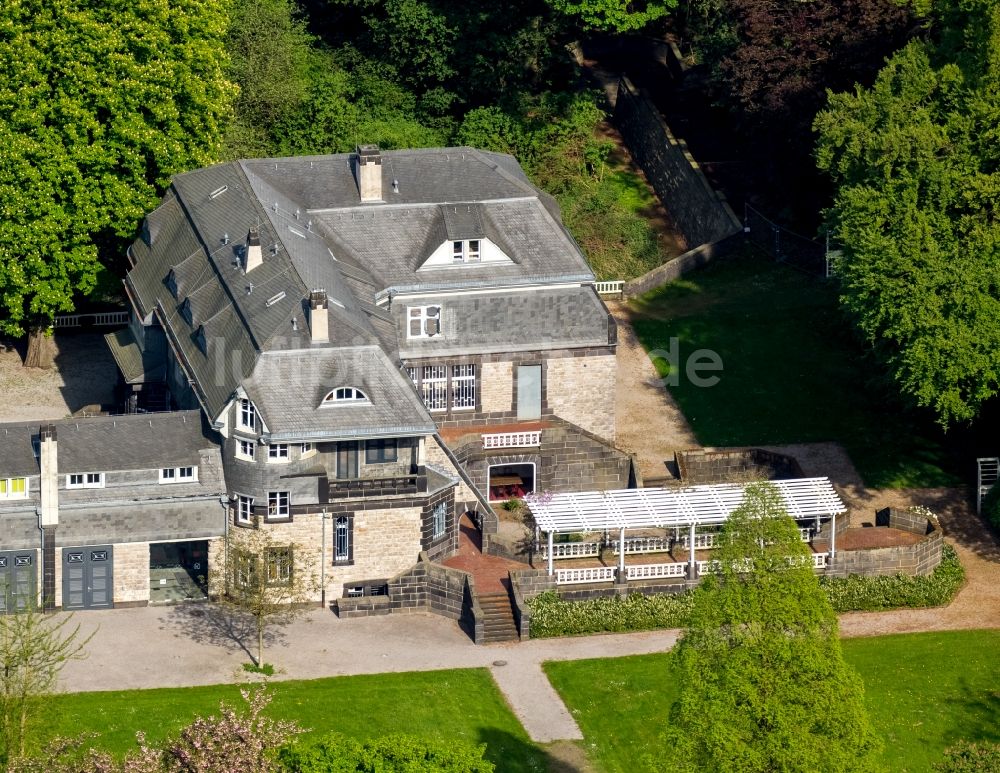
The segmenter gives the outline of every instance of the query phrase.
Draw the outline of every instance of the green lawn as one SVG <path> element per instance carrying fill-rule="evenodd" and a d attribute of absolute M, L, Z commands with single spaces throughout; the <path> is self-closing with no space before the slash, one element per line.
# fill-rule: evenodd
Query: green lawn
<path fill-rule="evenodd" d="M 960 739 L 1000 741 L 1000 631 L 970 631 L 903 635 L 844 640 L 845 657 L 863 677 L 871 717 L 886 743 L 883 755 L 887 769 L 897 773 L 929 771 L 933 763 L 942 760 L 944 749 Z M 635 749 L 657 749 L 660 728 L 678 691 L 670 676 L 669 654 L 621 658 L 546 663 L 545 671 L 581 726 L 590 755 L 605 773 L 635 773 L 647 769 L 636 757 Z"/>
<path fill-rule="evenodd" d="M 272 716 L 295 720 L 313 733 L 337 732 L 363 739 L 396 732 L 488 744 L 487 757 L 496 764 L 498 771 L 543 771 L 546 767 L 546 754 L 531 742 L 501 696 L 486 668 L 443 671 L 344 677 L 304 681 L 273 682 L 271 689 L 274 699 L 268 710 Z M 57 695 L 47 707 L 46 728 L 38 739 L 40 744 L 55 736 L 73 737 L 83 733 L 100 733 L 98 746 L 119 754 L 133 747 L 136 730 L 145 731 L 150 741 L 157 742 L 188 724 L 196 715 L 216 714 L 220 698 L 237 705 L 243 704 L 236 686 L 219 685 L 205 687 Z"/>
<path fill-rule="evenodd" d="M 865 358 L 839 311 L 833 285 L 749 253 L 736 259 L 718 262 L 632 302 L 635 330 L 647 350 L 669 350 L 671 337 L 679 338 L 679 384 L 669 386 L 702 445 L 733 446 L 825 441 L 841 441 L 868 485 L 878 487 L 938 486 L 958 483 L 942 433 L 927 415 L 904 411 L 880 384 L 878 368 Z M 721 380 L 713 387 L 697 387 L 683 375 L 686 358 L 699 348 L 714 350 L 723 360 Z M 661 358 L 656 365 L 664 377 L 672 371 L 667 361 Z"/>

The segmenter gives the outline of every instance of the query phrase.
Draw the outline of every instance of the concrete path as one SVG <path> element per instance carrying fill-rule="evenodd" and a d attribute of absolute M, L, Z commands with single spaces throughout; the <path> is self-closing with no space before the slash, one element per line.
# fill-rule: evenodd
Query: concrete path
<path fill-rule="evenodd" d="M 285 625 L 269 629 L 264 658 L 279 670 L 274 679 L 306 679 L 343 675 L 482 667 L 490 668 L 501 690 L 533 740 L 540 742 L 581 738 L 579 729 L 540 669 L 542 662 L 654 653 L 668 650 L 676 641 L 679 632 L 673 630 L 475 646 L 453 621 L 423 613 L 342 621 L 327 610 L 316 609 Z M 241 643 L 255 641 L 251 627 L 215 604 L 187 604 L 178 606 L 92 611 L 77 614 L 73 621 L 84 635 L 94 632 L 84 660 L 69 662 L 61 674 L 60 689 L 73 692 L 186 686 L 246 682 L 242 664 L 250 660 Z"/>

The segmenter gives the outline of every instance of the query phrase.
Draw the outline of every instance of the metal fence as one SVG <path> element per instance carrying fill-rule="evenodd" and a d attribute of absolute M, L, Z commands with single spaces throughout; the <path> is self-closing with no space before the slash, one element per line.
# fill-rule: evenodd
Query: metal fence
<path fill-rule="evenodd" d="M 839 251 L 831 251 L 830 245 L 801 235 L 777 224 L 749 205 L 745 205 L 744 224 L 744 231 L 750 241 L 778 261 L 815 276 L 829 277 L 833 275 L 836 259 L 839 255 Z"/>

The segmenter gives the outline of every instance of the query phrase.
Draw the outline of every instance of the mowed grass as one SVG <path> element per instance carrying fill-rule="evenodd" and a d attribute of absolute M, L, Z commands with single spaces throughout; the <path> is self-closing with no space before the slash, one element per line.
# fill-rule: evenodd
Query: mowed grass
<path fill-rule="evenodd" d="M 712 446 L 738 446 L 829 441 L 842 442 L 868 486 L 876 487 L 923 487 L 956 485 L 958 481 L 943 433 L 928 414 L 905 410 L 886 385 L 878 365 L 866 357 L 839 309 L 834 285 L 748 252 L 733 259 L 720 261 L 632 302 L 634 329 L 648 351 L 670 352 L 671 337 L 678 338 L 678 367 L 673 368 L 667 358 L 654 360 L 661 376 L 673 375 L 677 383 L 668 385 L 701 444 Z M 723 371 L 701 373 L 721 377 L 715 387 L 696 386 L 685 374 L 687 359 L 698 349 L 711 349 L 722 357 Z"/>
<path fill-rule="evenodd" d="M 845 657 L 863 678 L 871 720 L 884 741 L 883 760 L 887 770 L 900 773 L 931 770 L 933 764 L 942 760 L 944 750 L 960 739 L 1000 741 L 1000 630 L 911 634 L 843 640 Z M 545 663 L 545 671 L 582 728 L 588 753 L 605 773 L 634 773 L 660 769 L 641 760 L 643 751 L 669 756 L 669 751 L 661 748 L 659 736 L 679 687 L 672 674 L 669 653 L 634 657 Z"/>
<path fill-rule="evenodd" d="M 274 698 L 267 711 L 271 716 L 294 720 L 313 734 L 337 732 L 362 740 L 395 732 L 487 744 L 487 758 L 495 763 L 498 771 L 545 771 L 547 755 L 530 741 L 520 723 L 511 712 L 486 669 L 465 669 L 445 671 L 355 676 L 302 681 L 275 682 L 268 688 Z M 244 705 L 236 685 L 218 685 L 205 687 L 66 694 L 54 697 L 47 705 L 43 731 L 37 736 L 40 747 L 55 736 L 75 737 L 84 732 L 100 735 L 93 745 L 119 755 L 135 747 L 135 731 L 144 731 L 149 742 L 157 743 L 175 734 L 197 716 L 217 715 L 220 699 L 238 707 Z"/>

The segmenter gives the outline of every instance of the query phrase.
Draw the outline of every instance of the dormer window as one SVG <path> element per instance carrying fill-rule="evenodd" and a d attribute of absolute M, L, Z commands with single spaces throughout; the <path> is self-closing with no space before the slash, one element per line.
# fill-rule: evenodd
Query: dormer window
<path fill-rule="evenodd" d="M 180 312 L 182 316 L 189 325 L 193 324 L 193 312 L 190 298 L 185 298 L 180 307 Z"/>
<path fill-rule="evenodd" d="M 441 306 L 426 306 L 408 307 L 407 311 L 408 321 L 407 337 L 411 339 L 418 338 L 427 338 L 439 335 L 441 331 Z"/>
<path fill-rule="evenodd" d="M 476 263 L 480 262 L 481 254 L 481 241 L 477 239 L 460 241 L 458 240 L 452 242 L 452 254 L 454 263 Z"/>
<path fill-rule="evenodd" d="M 199 326 L 195 335 L 195 340 L 199 349 L 202 353 L 207 355 L 207 338 L 204 326 Z"/>
<path fill-rule="evenodd" d="M 179 293 L 177 278 L 177 274 L 173 268 L 171 268 L 166 278 L 166 285 L 168 289 L 175 298 L 177 298 Z"/>
<path fill-rule="evenodd" d="M 239 399 L 237 423 L 237 428 L 255 431 L 256 427 L 256 411 L 252 402 L 248 399 Z"/>
<path fill-rule="evenodd" d="M 323 401 L 323 405 L 369 403 L 370 401 L 367 395 L 360 389 L 353 387 L 342 387 L 333 390 L 327 394 Z"/>

